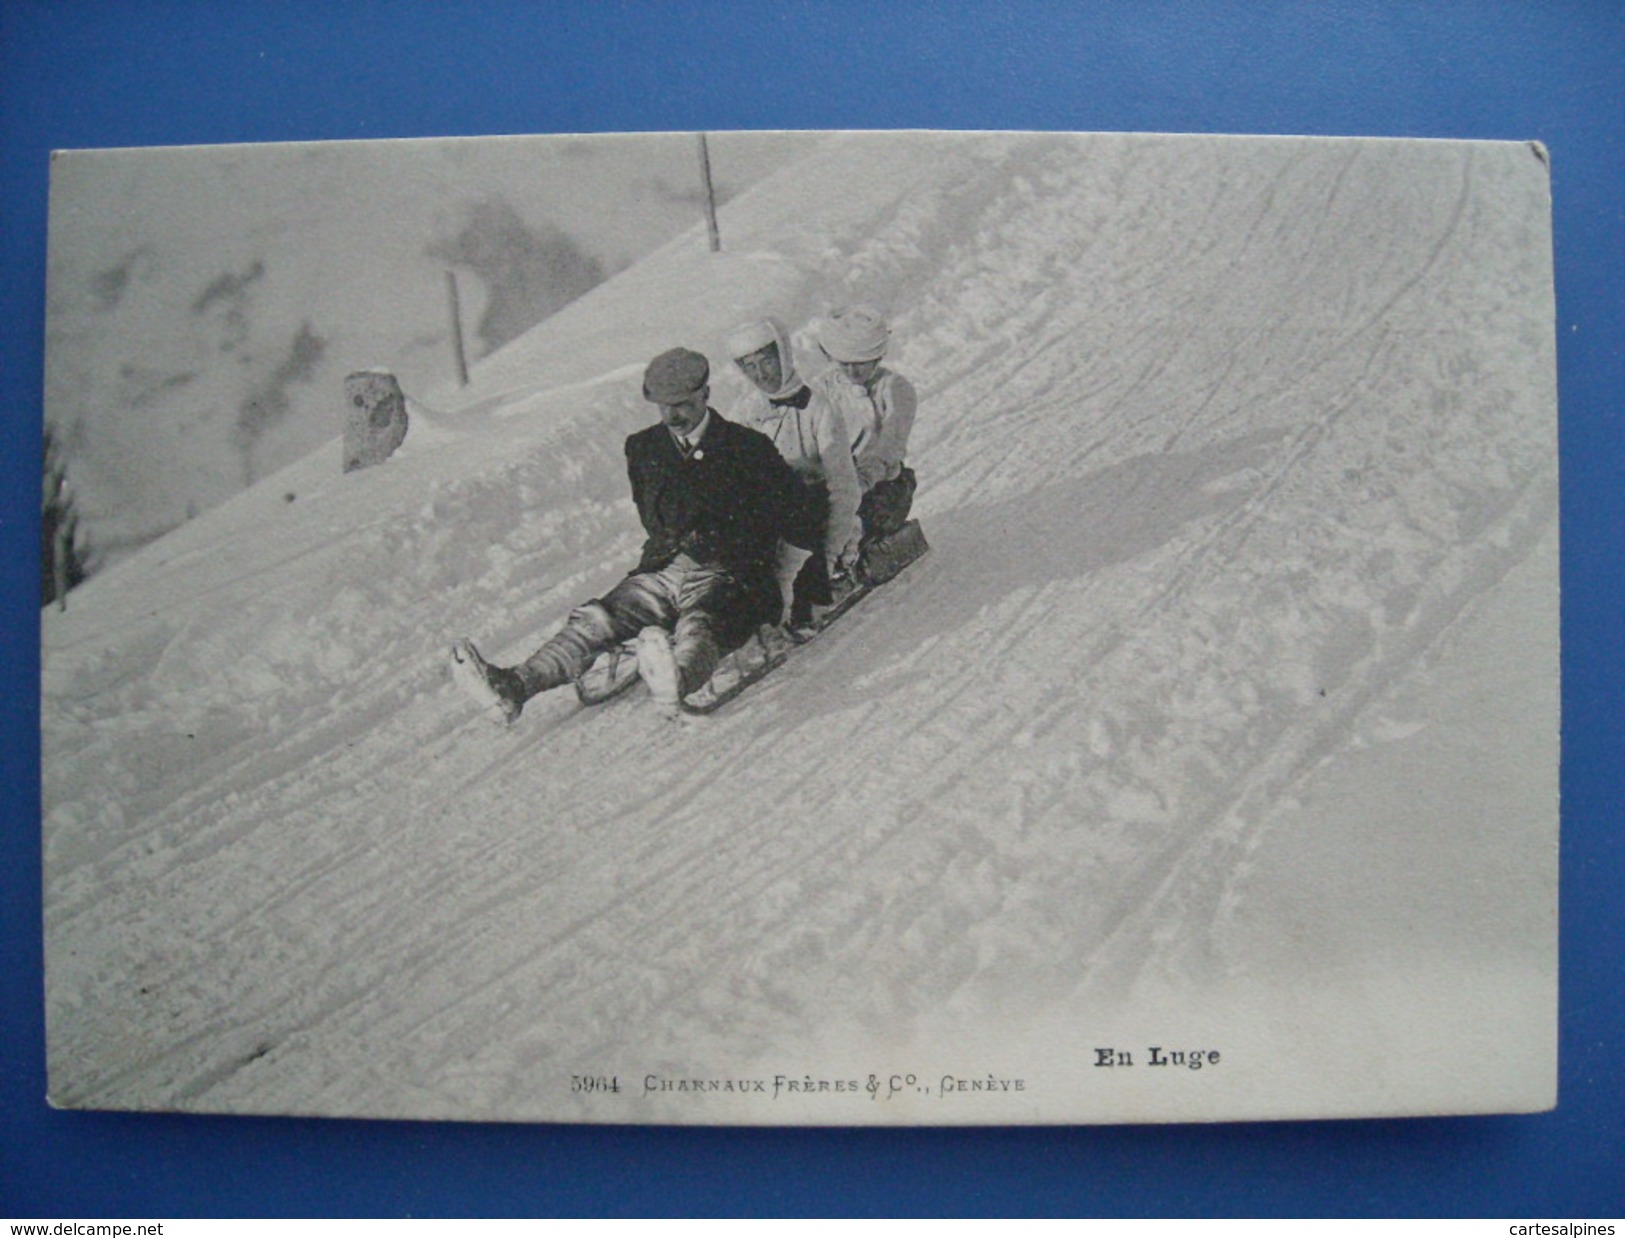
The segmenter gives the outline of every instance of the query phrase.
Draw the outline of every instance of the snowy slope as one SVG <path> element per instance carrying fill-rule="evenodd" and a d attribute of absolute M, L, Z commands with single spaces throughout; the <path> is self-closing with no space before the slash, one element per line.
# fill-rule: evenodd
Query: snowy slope
<path fill-rule="evenodd" d="M 45 621 L 44 704 L 49 1041 L 53 1100 L 73 1106 L 623 1121 L 1005 1121 L 1526 1107 L 1550 1084 L 1554 945 L 1556 698 L 1486 728 L 1461 725 L 1512 660 L 1555 685 L 1555 476 L 1546 169 L 1524 145 L 911 134 L 835 138 L 728 207 L 722 256 L 683 236 L 482 363 L 469 390 L 416 392 L 407 447 L 385 467 L 341 478 L 336 443 L 279 473 L 90 582 Z M 797 324 L 848 298 L 893 312 L 896 365 L 923 400 L 911 453 L 933 554 L 733 707 L 679 727 L 630 698 L 591 712 L 557 692 L 505 732 L 470 714 L 443 667 L 449 638 L 470 634 L 497 660 L 517 659 L 632 563 L 641 537 L 626 489 L 620 441 L 651 418 L 637 388 L 643 360 L 678 342 L 710 352 L 737 321 L 770 310 Z M 1337 821 L 1364 820 L 1371 866 L 1417 834 L 1374 790 L 1400 769 L 1436 800 L 1485 767 L 1512 772 L 1459 810 L 1505 840 L 1500 860 L 1448 895 L 1422 890 L 1397 913 L 1416 935 L 1316 936 L 1288 891 L 1324 887 L 1340 935 L 1379 909 L 1367 885 L 1326 880 L 1332 859 L 1301 844 Z M 1087 1071 L 1089 1050 L 1115 1037 L 1220 1037 L 1230 1069 L 1180 1087 Z M 773 1099 L 645 1088 L 645 1079 L 797 1076 L 844 1083 L 914 1071 L 934 1092 L 881 1103 L 840 1090 Z M 1376 1076 L 1318 1062 L 1292 1026 L 1306 983 L 1388 1064 Z M 1455 1034 L 1506 1067 L 1488 1084 L 1441 1070 L 1416 1029 Z M 943 1074 L 1024 1078 L 1016 1098 L 942 1097 Z M 622 1094 L 572 1094 L 571 1074 L 619 1074 Z M 740 380 L 718 365 L 713 402 L 725 409 Z M 1459 943 L 1410 972 L 1418 940 Z"/>

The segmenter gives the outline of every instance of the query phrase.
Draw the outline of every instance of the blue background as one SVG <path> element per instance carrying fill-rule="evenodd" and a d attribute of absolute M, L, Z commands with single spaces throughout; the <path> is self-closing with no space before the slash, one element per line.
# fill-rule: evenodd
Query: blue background
<path fill-rule="evenodd" d="M 0 529 L 9 656 L 0 670 L 0 882 L 0 1216 L 149 1218 L 219 1215 L 1430 1215 L 1583 1218 L 1625 1213 L 1625 905 L 1621 797 L 1621 582 L 1622 216 L 1625 212 L 1625 4 L 1530 0 L 1513 3 L 920 3 L 912 2 L 516 3 L 0 0 L 0 297 Z M 44 1104 L 39 842 L 36 563 L 48 151 L 53 148 L 612 130 L 846 127 L 994 128 L 1328 134 L 1543 140 L 1553 154 L 1563 481 L 1565 717 L 1561 1097 L 1556 1113 L 1524 1117 L 1195 1127 L 884 1131 L 687 1130 L 417 1124 L 51 1112 Z"/>

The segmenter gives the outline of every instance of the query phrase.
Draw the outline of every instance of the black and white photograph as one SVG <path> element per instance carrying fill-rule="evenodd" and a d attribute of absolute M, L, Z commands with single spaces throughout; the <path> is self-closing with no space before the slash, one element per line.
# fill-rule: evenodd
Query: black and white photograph
<path fill-rule="evenodd" d="M 40 697 L 45 1001 L 50 1103 L 68 1109 L 561 1123 L 840 1126 L 1050 1125 L 1542 1112 L 1557 1103 L 1559 660 L 1557 400 L 1549 155 L 1539 142 L 921 130 L 591 134 L 57 151 L 50 172 Z"/>

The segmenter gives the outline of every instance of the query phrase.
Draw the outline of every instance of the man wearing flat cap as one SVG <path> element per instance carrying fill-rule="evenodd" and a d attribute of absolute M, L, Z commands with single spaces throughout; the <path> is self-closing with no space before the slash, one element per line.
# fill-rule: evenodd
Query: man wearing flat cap
<path fill-rule="evenodd" d="M 740 646 L 760 625 L 778 623 L 783 604 L 773 568 L 780 538 L 809 550 L 816 542 L 816 522 L 795 475 L 766 436 L 722 418 L 709 404 L 709 364 L 700 353 L 677 347 L 654 358 L 645 371 L 642 394 L 659 409 L 660 422 L 627 438 L 625 449 L 633 498 L 647 536 L 638 566 L 605 595 L 573 610 L 564 628 L 519 665 L 507 669 L 484 662 L 470 640 L 459 641 L 452 652 L 455 679 L 472 698 L 512 722 L 532 696 L 577 679 L 599 653 L 635 637 L 639 671 L 657 701 L 671 706 L 707 682 L 722 655 Z"/>

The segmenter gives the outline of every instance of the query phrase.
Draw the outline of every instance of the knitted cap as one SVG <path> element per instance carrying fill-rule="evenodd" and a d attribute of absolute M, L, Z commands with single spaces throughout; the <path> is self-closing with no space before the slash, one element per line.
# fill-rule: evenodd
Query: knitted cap
<path fill-rule="evenodd" d="M 709 375 L 709 366 L 706 358 L 697 352 L 679 347 L 661 354 L 651 361 L 645 371 L 643 389 L 645 399 L 663 405 L 678 404 L 689 400 L 707 386 Z"/>
<path fill-rule="evenodd" d="M 826 319 L 819 332 L 819 342 L 828 356 L 839 362 L 863 362 L 879 359 L 885 352 L 890 334 L 888 325 L 879 311 L 867 306 L 835 309 Z"/>

